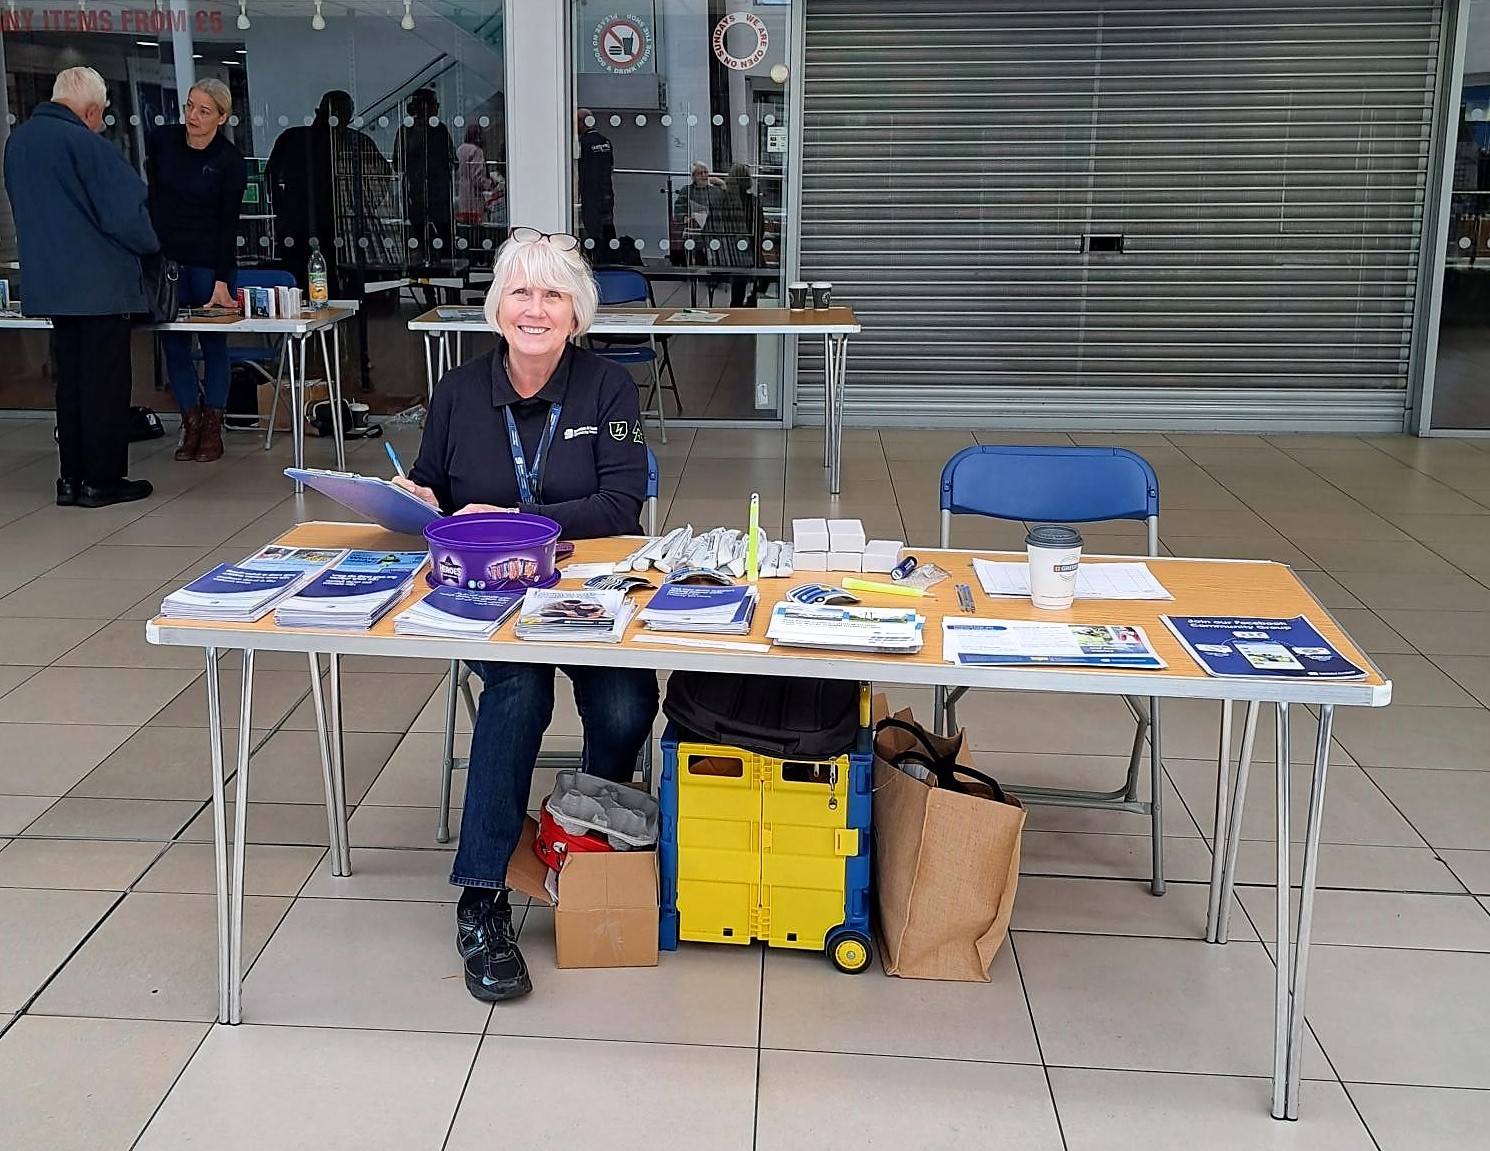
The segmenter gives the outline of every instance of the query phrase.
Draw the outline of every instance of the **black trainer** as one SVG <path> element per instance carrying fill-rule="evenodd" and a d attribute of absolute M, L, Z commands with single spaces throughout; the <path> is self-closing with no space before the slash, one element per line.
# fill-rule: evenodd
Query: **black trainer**
<path fill-rule="evenodd" d="M 516 943 L 509 900 L 504 892 L 494 898 L 477 903 L 463 914 L 458 912 L 458 946 L 463 953 L 466 987 L 473 997 L 484 1002 L 499 1002 L 524 996 L 532 992 L 532 984 L 525 961 Z"/>

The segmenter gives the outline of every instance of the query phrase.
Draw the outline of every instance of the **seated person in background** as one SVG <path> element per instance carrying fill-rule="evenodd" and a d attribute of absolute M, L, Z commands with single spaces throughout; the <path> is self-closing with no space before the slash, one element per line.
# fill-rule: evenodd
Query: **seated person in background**
<path fill-rule="evenodd" d="M 594 321 L 598 292 L 573 236 L 517 228 L 499 251 L 485 307 L 486 320 L 501 336 L 494 350 L 447 373 L 435 388 L 418 458 L 404 487 L 445 512 L 520 510 L 546 516 L 561 524 L 565 540 L 640 533 L 639 514 L 645 498 L 647 460 L 635 383 L 625 369 L 571 343 Z M 471 662 L 484 684 L 472 738 L 461 831 L 450 882 L 463 888 L 457 911 L 457 940 L 469 993 L 487 1003 L 514 998 L 532 991 L 529 973 L 514 938 L 506 879 L 507 863 L 519 841 L 540 744 L 553 712 L 554 667 L 519 663 Z M 658 685 L 653 671 L 585 666 L 563 667 L 573 686 L 583 730 L 582 769 L 605 779 L 629 781 L 658 709 Z"/>

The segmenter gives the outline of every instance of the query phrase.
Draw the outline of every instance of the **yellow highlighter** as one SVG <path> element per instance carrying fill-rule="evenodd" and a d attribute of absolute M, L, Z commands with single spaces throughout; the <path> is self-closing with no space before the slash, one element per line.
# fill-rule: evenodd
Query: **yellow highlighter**
<path fill-rule="evenodd" d="M 924 596 L 924 591 L 919 587 L 865 580 L 846 576 L 841 582 L 844 589 L 917 598 Z"/>

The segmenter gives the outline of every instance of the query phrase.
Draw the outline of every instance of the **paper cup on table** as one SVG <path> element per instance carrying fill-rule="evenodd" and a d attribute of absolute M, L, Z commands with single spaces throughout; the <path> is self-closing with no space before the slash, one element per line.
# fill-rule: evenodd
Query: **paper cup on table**
<path fill-rule="evenodd" d="M 790 310 L 794 311 L 805 310 L 808 305 L 810 290 L 809 284 L 802 282 L 795 282 L 788 285 L 788 301 Z"/>
<path fill-rule="evenodd" d="M 1057 525 L 1042 525 L 1030 529 L 1026 539 L 1032 603 L 1036 608 L 1051 610 L 1067 609 L 1072 605 L 1083 540 L 1080 533 L 1073 528 Z"/>
<path fill-rule="evenodd" d="M 810 285 L 811 301 L 811 307 L 815 309 L 825 309 L 831 307 L 833 286 L 831 282 L 814 282 Z"/>

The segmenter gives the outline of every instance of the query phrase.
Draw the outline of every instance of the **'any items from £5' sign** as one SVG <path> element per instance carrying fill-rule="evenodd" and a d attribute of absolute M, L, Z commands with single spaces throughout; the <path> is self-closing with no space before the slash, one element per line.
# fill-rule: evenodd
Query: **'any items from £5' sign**
<path fill-rule="evenodd" d="M 0 8 L 0 33 L 60 32 L 91 34 L 120 33 L 159 34 L 164 33 L 222 33 L 226 27 L 222 11 L 205 8 L 189 10 L 148 7 L 110 6 L 84 8 L 75 6 Z"/>

